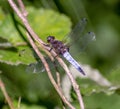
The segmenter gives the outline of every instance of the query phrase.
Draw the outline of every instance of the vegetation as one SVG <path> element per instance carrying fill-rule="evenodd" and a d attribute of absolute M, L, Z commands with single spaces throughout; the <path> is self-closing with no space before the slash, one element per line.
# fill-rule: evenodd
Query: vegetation
<path fill-rule="evenodd" d="M 89 20 L 85 31 L 94 31 L 96 38 L 96 40 L 89 44 L 85 50 L 80 53 L 79 49 L 79 41 L 72 44 L 70 51 L 76 59 L 82 63 L 87 75 L 84 77 L 79 75 L 75 77 L 76 80 L 80 87 L 81 93 L 84 101 L 85 109 L 119 109 L 120 105 L 120 96 L 119 98 L 120 90 L 120 49 L 120 30 L 119 32 L 120 14 L 119 9 L 120 4 L 119 0 L 110 0 L 112 1 L 104 0 L 100 1 L 90 0 L 67 0 L 67 2 L 64 0 L 23 0 L 26 9 L 28 13 L 27 17 L 30 24 L 32 28 L 41 39 L 45 42 L 48 35 L 52 35 L 61 40 L 68 34 L 77 23 L 80 19 L 85 17 Z M 29 67 L 32 66 L 39 61 L 33 54 L 32 50 L 27 41 L 26 34 L 26 30 L 24 27 L 24 25 L 10 6 L 7 0 L 0 0 L 0 80 L 0 105 L 1 109 L 9 109 L 8 103 L 5 102 L 5 91 L 9 96 L 11 101 L 16 108 L 20 106 L 20 109 L 52 109 L 57 107 L 62 108 L 63 104 L 58 94 L 51 83 L 46 72 L 39 73 L 43 67 L 43 66 L 40 62 L 38 66 L 41 68 L 33 68 Z M 69 91 L 69 96 L 71 104 L 78 109 L 79 109 L 79 104 L 75 93 L 67 78 L 65 73 L 61 67 L 60 72 L 61 84 L 65 93 L 65 97 Z M 50 66 L 53 76 L 56 77 L 54 68 L 52 62 Z M 72 70 L 71 65 L 70 67 L 71 71 L 76 74 L 76 70 Z M 69 87 L 70 86 L 66 92 L 64 88 Z"/>

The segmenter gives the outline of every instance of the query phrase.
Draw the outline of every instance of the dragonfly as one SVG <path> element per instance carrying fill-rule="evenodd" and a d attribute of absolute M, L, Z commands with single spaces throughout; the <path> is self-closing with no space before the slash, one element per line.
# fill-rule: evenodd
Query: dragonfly
<path fill-rule="evenodd" d="M 52 46 L 53 49 L 54 47 L 55 52 L 60 55 L 61 55 L 68 61 L 80 72 L 84 75 L 85 75 L 85 73 L 80 66 L 76 60 L 71 56 L 69 52 L 69 48 L 62 43 L 61 41 L 57 40 L 56 40 L 54 36 L 48 36 L 47 38 L 47 42 L 51 44 Z M 51 51 L 51 50 L 50 49 L 50 51 Z"/>
<path fill-rule="evenodd" d="M 51 36 L 53 35 L 47 37 L 47 39 L 48 44 L 50 44 L 51 48 L 49 51 L 52 51 L 50 50 L 54 49 L 58 56 L 59 55 L 63 57 L 78 70 L 81 74 L 85 75 L 85 72 L 84 71 L 79 64 L 72 56 L 69 51 L 69 46 L 67 46 L 65 42 L 64 44 L 62 39 L 62 41 L 56 39 L 55 36 Z M 88 44 L 92 41 L 95 40 L 95 36 L 94 32 L 88 32 L 84 33 L 84 30 L 87 23 L 87 19 L 85 18 L 83 18 L 83 19 L 79 21 L 79 22 L 75 27 L 75 28 L 66 36 L 72 39 L 74 37 L 77 39 L 75 40 L 79 40 L 80 44 L 79 43 L 79 47 L 81 51 L 85 49 Z M 33 63 L 29 65 L 27 69 L 31 69 L 31 67 L 39 66 L 36 62 L 35 64 L 37 65 L 34 65 Z M 34 70 L 38 69 L 40 69 L 36 67 Z"/>

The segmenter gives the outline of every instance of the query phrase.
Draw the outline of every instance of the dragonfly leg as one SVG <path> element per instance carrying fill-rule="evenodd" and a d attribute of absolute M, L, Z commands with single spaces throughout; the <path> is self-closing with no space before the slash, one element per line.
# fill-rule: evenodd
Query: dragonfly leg
<path fill-rule="evenodd" d="M 53 48 L 51 47 L 49 51 L 50 52 L 51 52 Z"/>
<path fill-rule="evenodd" d="M 50 47 L 50 44 L 42 44 L 45 46 Z M 50 53 L 53 48 L 51 47 L 49 51 Z"/>
<path fill-rule="evenodd" d="M 54 57 L 55 59 L 58 55 L 58 54 Z"/>
<path fill-rule="evenodd" d="M 69 47 L 67 47 L 67 51 L 69 52 Z"/>
<path fill-rule="evenodd" d="M 45 46 L 49 47 L 51 45 L 49 44 L 42 44 Z"/>

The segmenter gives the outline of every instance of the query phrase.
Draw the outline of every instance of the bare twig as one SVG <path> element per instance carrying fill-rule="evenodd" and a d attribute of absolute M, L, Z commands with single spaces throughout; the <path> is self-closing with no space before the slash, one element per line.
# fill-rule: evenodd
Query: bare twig
<path fill-rule="evenodd" d="M 15 108 L 11 99 L 7 93 L 6 89 L 5 88 L 4 84 L 0 78 L 0 87 L 2 91 L 4 96 L 5 96 L 6 101 L 7 101 L 10 108 L 11 109 L 15 109 Z"/>
<path fill-rule="evenodd" d="M 28 12 L 26 11 L 23 3 L 22 0 L 17 0 L 18 2 L 18 4 L 24 17 L 26 17 L 28 14 Z"/>
<path fill-rule="evenodd" d="M 29 35 L 30 34 L 27 35 L 30 42 L 30 43 L 37 54 L 41 60 L 44 65 L 44 66 L 51 81 L 56 90 L 60 96 L 63 101 L 72 109 L 74 109 L 74 108 L 67 100 L 63 94 L 61 90 L 57 84 L 56 83 L 51 73 L 49 66 L 46 61 L 44 57 L 40 52 L 36 45 L 34 43 L 32 39 Z"/>
<path fill-rule="evenodd" d="M 56 73 L 57 81 L 58 86 L 61 87 L 60 82 L 60 75 L 57 71 Z"/>
<path fill-rule="evenodd" d="M 48 75 L 55 88 L 55 89 L 58 89 L 57 91 L 58 91 L 58 93 L 62 93 L 62 91 L 59 85 L 57 86 L 57 84 L 55 83 L 54 78 L 53 78 L 48 65 L 46 61 L 38 49 L 37 49 L 37 46 L 36 47 L 32 39 L 30 36 L 29 33 L 27 33 L 28 39 L 29 39 L 30 43 L 37 54 L 43 63 L 45 67 L 47 72 L 48 72 Z M 24 16 L 24 13 L 27 12 L 25 9 L 23 2 L 21 0 L 18 0 L 18 2 L 20 4 L 20 8 L 23 8 L 21 9 L 22 12 L 24 17 L 26 18 L 26 16 Z M 68 106 L 71 107 L 71 109 L 73 108 L 72 105 L 68 102 L 65 97 L 63 97 L 63 101 L 66 102 Z M 53 57 L 50 54 L 48 51 L 46 51 L 46 49 L 43 50 L 47 53 L 48 56 L 50 57 L 51 60 L 54 61 Z M 39 44 L 40 48 L 42 48 Z M 47 66 L 45 66 L 46 64 Z M 64 101 L 65 98 L 65 101 Z M 48 66 L 48 67 L 47 66 Z M 48 70 L 47 69 L 48 69 Z M 56 85 L 55 85 L 56 84 Z M 58 88 L 59 88 L 59 89 Z M 62 95 L 63 95 L 63 94 Z M 62 97 L 62 96 L 61 96 Z"/>
<path fill-rule="evenodd" d="M 61 82 L 60 78 L 60 74 L 57 72 L 56 71 L 57 83 L 58 85 L 61 90 L 62 90 L 61 87 L 61 83 L 60 80 Z M 63 107 L 63 109 L 66 109 L 65 106 L 64 102 L 61 100 Z"/>
<path fill-rule="evenodd" d="M 30 40 L 29 41 L 32 39 L 30 38 L 32 37 L 35 41 L 39 43 L 43 48 L 43 49 L 48 50 L 51 48 L 44 45 L 46 44 L 35 34 L 35 33 L 30 26 L 26 18 L 19 10 L 16 5 L 13 1 L 14 0 L 8 0 L 9 3 L 13 9 L 20 18 L 25 26 L 27 30 L 30 35 L 30 36 L 32 36 L 27 38 Z M 64 69 L 69 77 L 70 80 L 76 93 L 78 97 L 78 100 L 80 104 L 81 109 L 84 109 L 84 105 L 81 94 L 80 95 L 80 90 L 78 85 L 70 72 L 68 68 L 64 62 L 61 58 L 57 57 L 57 59 L 60 64 Z M 45 67 L 47 72 L 50 79 L 50 80 L 52 79 L 51 75 L 52 76 L 48 65 L 46 61 L 42 55 L 39 51 L 40 50 L 35 49 L 38 48 L 34 45 L 32 45 L 34 42 L 30 42 L 37 54 L 38 54 L 38 55 L 42 61 Z M 55 82 L 51 81 L 55 88 L 59 94 L 62 99 L 66 104 L 71 106 L 71 109 L 74 109 L 74 107 L 69 104 L 69 103 L 62 94 L 58 86 L 59 85 L 56 85 L 55 81 L 53 81 Z M 53 51 L 50 53 L 54 56 L 56 56 L 56 53 Z M 21 0 L 19 1 L 23 2 Z"/>

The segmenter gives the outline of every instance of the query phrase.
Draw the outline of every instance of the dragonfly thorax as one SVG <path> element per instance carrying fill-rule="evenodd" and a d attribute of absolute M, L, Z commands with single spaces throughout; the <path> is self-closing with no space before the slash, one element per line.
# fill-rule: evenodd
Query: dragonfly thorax
<path fill-rule="evenodd" d="M 57 54 L 62 55 L 67 51 L 68 51 L 68 47 L 65 46 L 61 41 L 57 40 L 56 40 L 54 36 L 48 36 L 47 38 L 47 42 L 51 44 L 52 48 L 54 48 Z"/>

